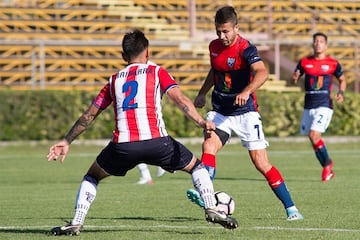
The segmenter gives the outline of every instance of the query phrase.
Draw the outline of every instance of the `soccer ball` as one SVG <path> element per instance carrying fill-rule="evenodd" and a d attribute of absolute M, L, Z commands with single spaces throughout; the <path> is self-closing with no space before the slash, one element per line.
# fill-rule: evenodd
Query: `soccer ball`
<path fill-rule="evenodd" d="M 227 214 L 230 215 L 234 213 L 235 207 L 235 202 L 233 198 L 228 194 L 222 191 L 218 191 L 214 193 L 216 201 L 216 206 L 217 206 L 219 210 L 223 211 Z"/>

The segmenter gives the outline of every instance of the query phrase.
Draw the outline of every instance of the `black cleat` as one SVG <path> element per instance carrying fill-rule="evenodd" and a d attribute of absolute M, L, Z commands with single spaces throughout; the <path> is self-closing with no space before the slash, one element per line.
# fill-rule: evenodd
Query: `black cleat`
<path fill-rule="evenodd" d="M 217 209 L 210 209 L 210 208 L 205 210 L 205 216 L 206 220 L 210 223 L 215 223 L 219 224 L 225 228 L 226 229 L 234 229 L 238 227 L 238 223 L 236 219 L 232 217 L 229 216 L 222 211 L 218 211 Z"/>
<path fill-rule="evenodd" d="M 57 236 L 63 235 L 72 236 L 78 236 L 80 233 L 81 228 L 82 230 L 82 226 L 81 224 L 73 225 L 70 223 L 69 223 L 64 226 L 59 226 L 55 227 L 50 230 L 50 235 Z"/>

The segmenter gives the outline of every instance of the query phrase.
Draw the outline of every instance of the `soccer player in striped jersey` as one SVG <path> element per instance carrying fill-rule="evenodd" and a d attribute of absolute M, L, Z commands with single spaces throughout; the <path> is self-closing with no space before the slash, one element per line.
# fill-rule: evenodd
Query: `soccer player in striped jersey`
<path fill-rule="evenodd" d="M 339 62 L 326 54 L 328 40 L 326 34 L 319 32 L 314 34 L 313 35 L 313 41 L 312 45 L 313 49 L 313 54 L 309 56 L 302 58 L 297 65 L 292 77 L 294 82 L 297 83 L 300 77 L 305 74 L 305 95 L 304 108 L 301 122 L 300 133 L 304 135 L 307 135 L 313 147 L 315 154 L 323 169 L 322 172 L 321 178 L 323 182 L 327 182 L 334 177 L 334 173 L 332 169 L 333 165 L 333 161 L 329 156 L 322 134 L 326 131 L 331 121 L 333 113 L 333 106 L 331 93 L 333 86 L 333 80 L 334 76 L 339 80 L 339 86 L 335 98 L 338 103 L 342 103 L 344 100 L 344 93 L 346 89 L 346 80 Z"/>
<path fill-rule="evenodd" d="M 209 46 L 211 68 L 194 102 L 196 107 L 204 107 L 207 92 L 213 87 L 212 96 L 212 111 L 208 112 L 207 119 L 213 121 L 216 126 L 216 130 L 205 136 L 203 144 L 203 152 L 201 160 L 208 170 L 213 179 L 215 175 L 216 159 L 216 153 L 224 146 L 231 136 L 232 132 L 236 133 L 241 140 L 243 146 L 248 149 L 249 155 L 256 169 L 264 176 L 273 192 L 283 205 L 289 221 L 298 220 L 302 220 L 303 218 L 294 203 L 283 178 L 279 170 L 270 163 L 266 150 L 268 143 L 265 139 L 262 127 L 262 122 L 258 109 L 255 92 L 268 78 L 268 73 L 263 61 L 258 54 L 256 47 L 238 33 L 238 23 L 237 14 L 234 8 L 230 6 L 221 7 L 216 13 L 215 18 L 215 27 L 218 38 L 212 41 Z M 189 188 L 187 195 L 190 200 L 202 207 L 203 202 L 198 192 Z"/>
<path fill-rule="evenodd" d="M 128 62 L 127 66 L 110 77 L 109 81 L 100 91 L 90 106 L 74 124 L 63 139 L 50 147 L 46 160 L 51 161 L 59 159 L 63 162 L 69 150 L 70 145 L 81 133 L 85 131 L 101 112 L 112 104 L 114 112 L 115 127 L 112 139 L 106 147 L 102 150 L 85 175 L 77 193 L 74 216 L 71 222 L 65 225 L 52 228 L 49 232 L 54 235 L 78 235 L 83 227 L 86 216 L 97 193 L 97 187 L 100 181 L 109 176 L 125 176 L 128 170 L 132 169 L 141 163 L 159 166 L 170 172 L 181 170 L 191 174 L 193 184 L 204 200 L 205 206 L 205 219 L 209 222 L 219 224 L 228 229 L 233 229 L 239 227 L 236 219 L 217 209 L 214 193 L 213 184 L 207 171 L 199 159 L 185 146 L 168 135 L 162 116 L 161 98 L 164 93 L 182 110 L 184 114 L 209 133 L 215 129 L 214 123 L 210 121 L 205 121 L 197 111 L 191 100 L 182 93 L 178 85 L 171 75 L 162 67 L 148 63 L 149 53 L 148 49 L 149 41 L 141 31 L 136 30 L 125 35 L 122 44 L 124 60 Z"/>

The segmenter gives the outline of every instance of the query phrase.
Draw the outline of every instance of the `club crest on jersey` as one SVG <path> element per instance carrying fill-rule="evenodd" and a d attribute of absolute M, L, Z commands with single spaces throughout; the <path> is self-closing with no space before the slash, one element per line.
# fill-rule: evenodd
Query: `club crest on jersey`
<path fill-rule="evenodd" d="M 235 58 L 228 58 L 227 61 L 228 66 L 231 68 L 233 68 L 235 63 Z"/>
<path fill-rule="evenodd" d="M 327 72 L 329 69 L 329 65 L 321 65 L 321 68 L 323 72 Z"/>

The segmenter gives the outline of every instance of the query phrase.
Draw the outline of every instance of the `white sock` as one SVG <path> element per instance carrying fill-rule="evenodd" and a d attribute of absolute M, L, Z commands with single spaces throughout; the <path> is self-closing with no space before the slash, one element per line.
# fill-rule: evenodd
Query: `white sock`
<path fill-rule="evenodd" d="M 147 164 L 142 163 L 137 165 L 142 178 L 149 180 L 151 180 L 152 179 L 151 174 L 147 165 Z"/>
<path fill-rule="evenodd" d="M 78 191 L 75 207 L 75 214 L 73 219 L 71 223 L 74 225 L 79 224 L 83 225 L 87 214 L 91 204 L 94 200 L 96 196 L 97 188 L 96 190 L 96 185 L 86 180 L 83 180 Z"/>
<path fill-rule="evenodd" d="M 192 174 L 192 176 L 193 184 L 195 188 L 200 194 L 204 202 L 205 208 L 205 209 L 215 207 L 216 201 L 214 196 L 214 192 L 213 183 L 210 178 L 208 171 L 204 168 L 197 170 L 195 170 Z"/>

